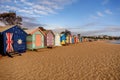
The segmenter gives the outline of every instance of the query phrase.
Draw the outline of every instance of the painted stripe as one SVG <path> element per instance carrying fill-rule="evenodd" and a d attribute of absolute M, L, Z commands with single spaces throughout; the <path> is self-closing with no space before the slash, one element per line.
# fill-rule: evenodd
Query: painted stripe
<path fill-rule="evenodd" d="M 32 44 L 32 42 L 27 42 L 27 44 Z"/>

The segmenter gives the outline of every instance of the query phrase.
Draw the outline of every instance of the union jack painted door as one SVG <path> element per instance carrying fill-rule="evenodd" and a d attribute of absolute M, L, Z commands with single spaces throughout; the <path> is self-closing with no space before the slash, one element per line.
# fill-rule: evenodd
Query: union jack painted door
<path fill-rule="evenodd" d="M 13 33 L 8 33 L 10 32 L 6 33 L 6 39 L 7 37 L 6 44 L 7 44 L 6 48 L 6 52 L 10 53 L 10 52 L 14 51 L 13 46 Z"/>

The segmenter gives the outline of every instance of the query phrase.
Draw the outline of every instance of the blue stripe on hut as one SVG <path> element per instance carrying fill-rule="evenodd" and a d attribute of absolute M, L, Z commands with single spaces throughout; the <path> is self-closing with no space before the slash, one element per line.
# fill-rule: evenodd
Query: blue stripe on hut
<path fill-rule="evenodd" d="M 72 44 L 76 43 L 74 41 L 74 36 L 72 36 Z"/>
<path fill-rule="evenodd" d="M 63 32 L 63 34 L 61 34 L 61 39 L 60 37 L 61 45 L 65 45 L 66 43 L 66 36 Z"/>

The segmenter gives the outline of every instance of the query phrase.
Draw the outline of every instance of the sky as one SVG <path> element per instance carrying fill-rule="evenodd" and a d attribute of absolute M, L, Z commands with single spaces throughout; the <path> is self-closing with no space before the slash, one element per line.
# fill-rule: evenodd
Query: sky
<path fill-rule="evenodd" d="M 71 32 L 75 34 L 79 33 L 82 35 L 103 35 L 120 36 L 120 0 L 0 0 L 0 13 L 2 13 L 10 11 L 14 11 L 20 16 L 23 18 L 23 22 L 22 22 L 24 27 L 33 28 L 40 26 L 42 26 L 47 29 L 51 29 L 55 31 L 61 31 L 65 29 L 67 29 L 71 31 Z M 0 25 L 3 25 L 2 21 L 1 23 L 0 21 Z"/>

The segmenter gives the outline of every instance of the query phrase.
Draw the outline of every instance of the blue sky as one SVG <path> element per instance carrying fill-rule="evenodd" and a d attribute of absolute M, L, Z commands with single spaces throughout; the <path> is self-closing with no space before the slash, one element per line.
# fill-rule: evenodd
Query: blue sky
<path fill-rule="evenodd" d="M 0 13 L 7 12 L 11 10 L 14 11 L 16 11 L 17 15 L 23 17 L 23 26 L 30 28 L 36 27 L 41 25 L 48 29 L 50 29 L 58 31 L 65 29 L 67 29 L 75 33 L 80 33 L 83 35 L 99 35 L 104 34 L 111 35 L 120 36 L 120 0 L 0 0 Z"/>

